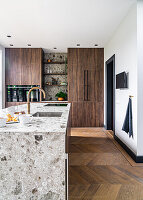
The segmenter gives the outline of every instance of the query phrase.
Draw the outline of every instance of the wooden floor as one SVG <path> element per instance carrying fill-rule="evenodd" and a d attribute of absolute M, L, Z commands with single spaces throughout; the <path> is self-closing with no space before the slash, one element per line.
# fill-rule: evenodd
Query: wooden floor
<path fill-rule="evenodd" d="M 143 200 L 143 164 L 139 164 L 135 163 L 113 138 L 110 132 L 108 132 L 101 128 L 72 128 L 71 133 L 69 151 L 69 200 Z"/>

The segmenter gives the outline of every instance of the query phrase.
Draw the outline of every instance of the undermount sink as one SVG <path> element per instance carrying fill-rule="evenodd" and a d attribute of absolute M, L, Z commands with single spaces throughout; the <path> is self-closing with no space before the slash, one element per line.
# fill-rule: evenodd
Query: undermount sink
<path fill-rule="evenodd" d="M 61 117 L 62 113 L 63 112 L 35 112 L 37 113 L 33 114 L 33 117 Z"/>
<path fill-rule="evenodd" d="M 56 103 L 58 104 L 52 103 L 51 104 L 47 104 L 44 106 L 67 106 L 69 104 L 60 103 L 62 104 Z"/>

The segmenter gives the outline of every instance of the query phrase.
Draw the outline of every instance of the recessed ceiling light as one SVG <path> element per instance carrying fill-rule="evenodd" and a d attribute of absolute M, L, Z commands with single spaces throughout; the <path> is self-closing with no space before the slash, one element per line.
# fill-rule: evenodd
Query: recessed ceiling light
<path fill-rule="evenodd" d="M 93 46 L 98 46 L 98 44 L 96 44 Z"/>
<path fill-rule="evenodd" d="M 77 46 L 80 46 L 80 44 L 77 44 Z"/>
<path fill-rule="evenodd" d="M 31 44 L 28 44 L 26 45 L 31 46 Z"/>
<path fill-rule="evenodd" d="M 13 44 L 10 44 L 10 46 L 13 46 Z"/>
<path fill-rule="evenodd" d="M 54 47 L 55 50 L 58 48 Z"/>
<path fill-rule="evenodd" d="M 11 35 L 7 35 L 8 38 L 11 38 Z"/>

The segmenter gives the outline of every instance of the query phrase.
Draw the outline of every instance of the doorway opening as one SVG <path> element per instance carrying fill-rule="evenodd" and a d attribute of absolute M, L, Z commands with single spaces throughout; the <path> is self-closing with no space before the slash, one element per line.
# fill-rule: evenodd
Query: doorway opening
<path fill-rule="evenodd" d="M 111 131 L 115 132 L 115 55 L 113 55 L 110 59 L 106 61 L 106 129 L 109 130 L 113 130 Z"/>

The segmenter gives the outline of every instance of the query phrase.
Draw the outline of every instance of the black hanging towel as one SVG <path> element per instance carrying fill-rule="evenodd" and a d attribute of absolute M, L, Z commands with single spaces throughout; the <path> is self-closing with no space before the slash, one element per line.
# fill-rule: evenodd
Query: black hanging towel
<path fill-rule="evenodd" d="M 122 129 L 124 131 L 127 133 L 129 133 L 129 137 L 131 137 L 132 136 L 133 138 L 133 133 L 132 118 L 132 101 L 130 97 L 129 100 L 128 105 L 125 118 L 124 123 Z"/>

